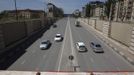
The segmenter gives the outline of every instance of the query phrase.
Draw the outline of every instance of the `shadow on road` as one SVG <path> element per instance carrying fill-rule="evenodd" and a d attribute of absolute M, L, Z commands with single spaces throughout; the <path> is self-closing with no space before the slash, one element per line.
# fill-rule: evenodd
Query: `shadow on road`
<path fill-rule="evenodd" d="M 38 32 L 34 34 L 29 37 L 24 41 L 12 48 L 6 51 L 0 55 L 0 70 L 5 70 L 9 68 L 7 67 L 9 67 L 18 59 L 24 54 L 26 53 L 26 49 L 31 45 L 39 38 L 40 38 L 44 35 L 42 34 L 45 33 L 49 28 L 50 30 L 51 25 L 47 26 L 46 27 L 42 29 Z"/>

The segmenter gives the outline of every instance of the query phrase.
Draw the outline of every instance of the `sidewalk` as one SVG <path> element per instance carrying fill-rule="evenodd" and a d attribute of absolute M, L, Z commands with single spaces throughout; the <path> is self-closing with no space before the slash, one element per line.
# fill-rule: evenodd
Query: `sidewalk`
<path fill-rule="evenodd" d="M 82 20 L 78 19 L 80 22 L 81 20 L 81 24 L 82 22 L 84 26 L 88 31 L 92 31 L 95 35 L 97 37 L 103 42 L 106 44 L 119 54 L 126 60 L 132 64 L 133 66 L 134 64 L 134 52 L 131 52 L 128 47 L 127 47 L 116 41 L 103 35 L 103 33 L 100 33 L 102 32 L 96 30 L 92 27 L 90 27 L 92 26 Z"/>

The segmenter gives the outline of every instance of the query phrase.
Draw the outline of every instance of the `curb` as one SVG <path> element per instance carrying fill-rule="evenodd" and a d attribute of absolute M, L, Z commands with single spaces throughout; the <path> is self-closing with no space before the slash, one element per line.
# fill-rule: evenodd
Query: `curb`
<path fill-rule="evenodd" d="M 133 60 L 130 58 L 126 56 L 125 55 L 123 52 L 118 51 L 118 49 L 111 44 L 102 37 L 101 37 L 96 34 L 98 38 L 108 45 L 110 47 L 121 56 L 127 61 L 131 64 L 134 65 L 134 60 Z M 83 22 L 82 20 L 81 22 Z"/>

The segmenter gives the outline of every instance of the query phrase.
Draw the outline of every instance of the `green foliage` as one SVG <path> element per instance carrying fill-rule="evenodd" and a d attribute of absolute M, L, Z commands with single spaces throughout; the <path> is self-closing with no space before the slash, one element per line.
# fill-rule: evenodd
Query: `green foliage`
<path fill-rule="evenodd" d="M 86 6 L 86 16 L 89 17 L 90 17 L 90 14 L 91 6 L 92 5 L 88 4 Z"/>
<path fill-rule="evenodd" d="M 103 7 L 104 3 L 100 1 L 91 1 L 91 2 L 85 5 L 86 9 L 86 16 L 88 17 L 92 16 L 91 10 L 98 6 L 101 7 Z"/>
<path fill-rule="evenodd" d="M 117 0 L 107 0 L 105 3 L 105 8 L 106 6 L 105 12 L 108 17 L 109 18 L 111 6 L 111 3 L 113 7 L 114 7 Z"/>
<path fill-rule="evenodd" d="M 0 14 L 0 19 L 8 17 L 8 13 L 6 11 L 2 11 Z"/>

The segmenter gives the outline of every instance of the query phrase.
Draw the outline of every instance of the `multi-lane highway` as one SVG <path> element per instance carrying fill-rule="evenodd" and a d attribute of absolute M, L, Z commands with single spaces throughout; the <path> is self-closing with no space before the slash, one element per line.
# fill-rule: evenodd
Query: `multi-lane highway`
<path fill-rule="evenodd" d="M 12 70 L 31 71 L 38 71 L 36 70 L 43 71 L 73 71 L 74 69 L 72 66 L 78 67 L 76 69 L 76 71 L 134 71 L 134 66 L 132 65 L 115 52 L 108 46 L 104 43 L 99 40 L 91 31 L 84 26 L 84 24 L 80 24 L 83 26 L 81 27 L 76 27 L 75 24 L 76 19 L 72 18 L 64 18 L 56 22 L 57 26 L 56 28 L 51 27 L 50 29 L 43 34 L 43 36 L 36 41 L 30 46 L 26 50 L 27 52 L 21 56 L 18 60 L 11 65 L 7 70 Z M 99 43 L 102 45 L 104 52 L 105 53 L 94 53 L 92 49 L 91 47 L 90 49 L 90 42 L 92 41 L 98 43 Z M 40 50 L 39 45 L 42 40 L 50 40 L 52 44 L 51 47 L 47 50 Z M 88 50 L 87 52 L 81 52 L 83 53 L 78 52 L 78 51 L 75 45 L 75 43 L 81 41 L 85 43 Z M 55 43 L 54 38 L 57 33 L 63 34 L 64 38 L 62 42 L 56 42 Z M 73 55 L 74 56 L 74 60 L 72 62 L 68 59 L 69 55 Z"/>

